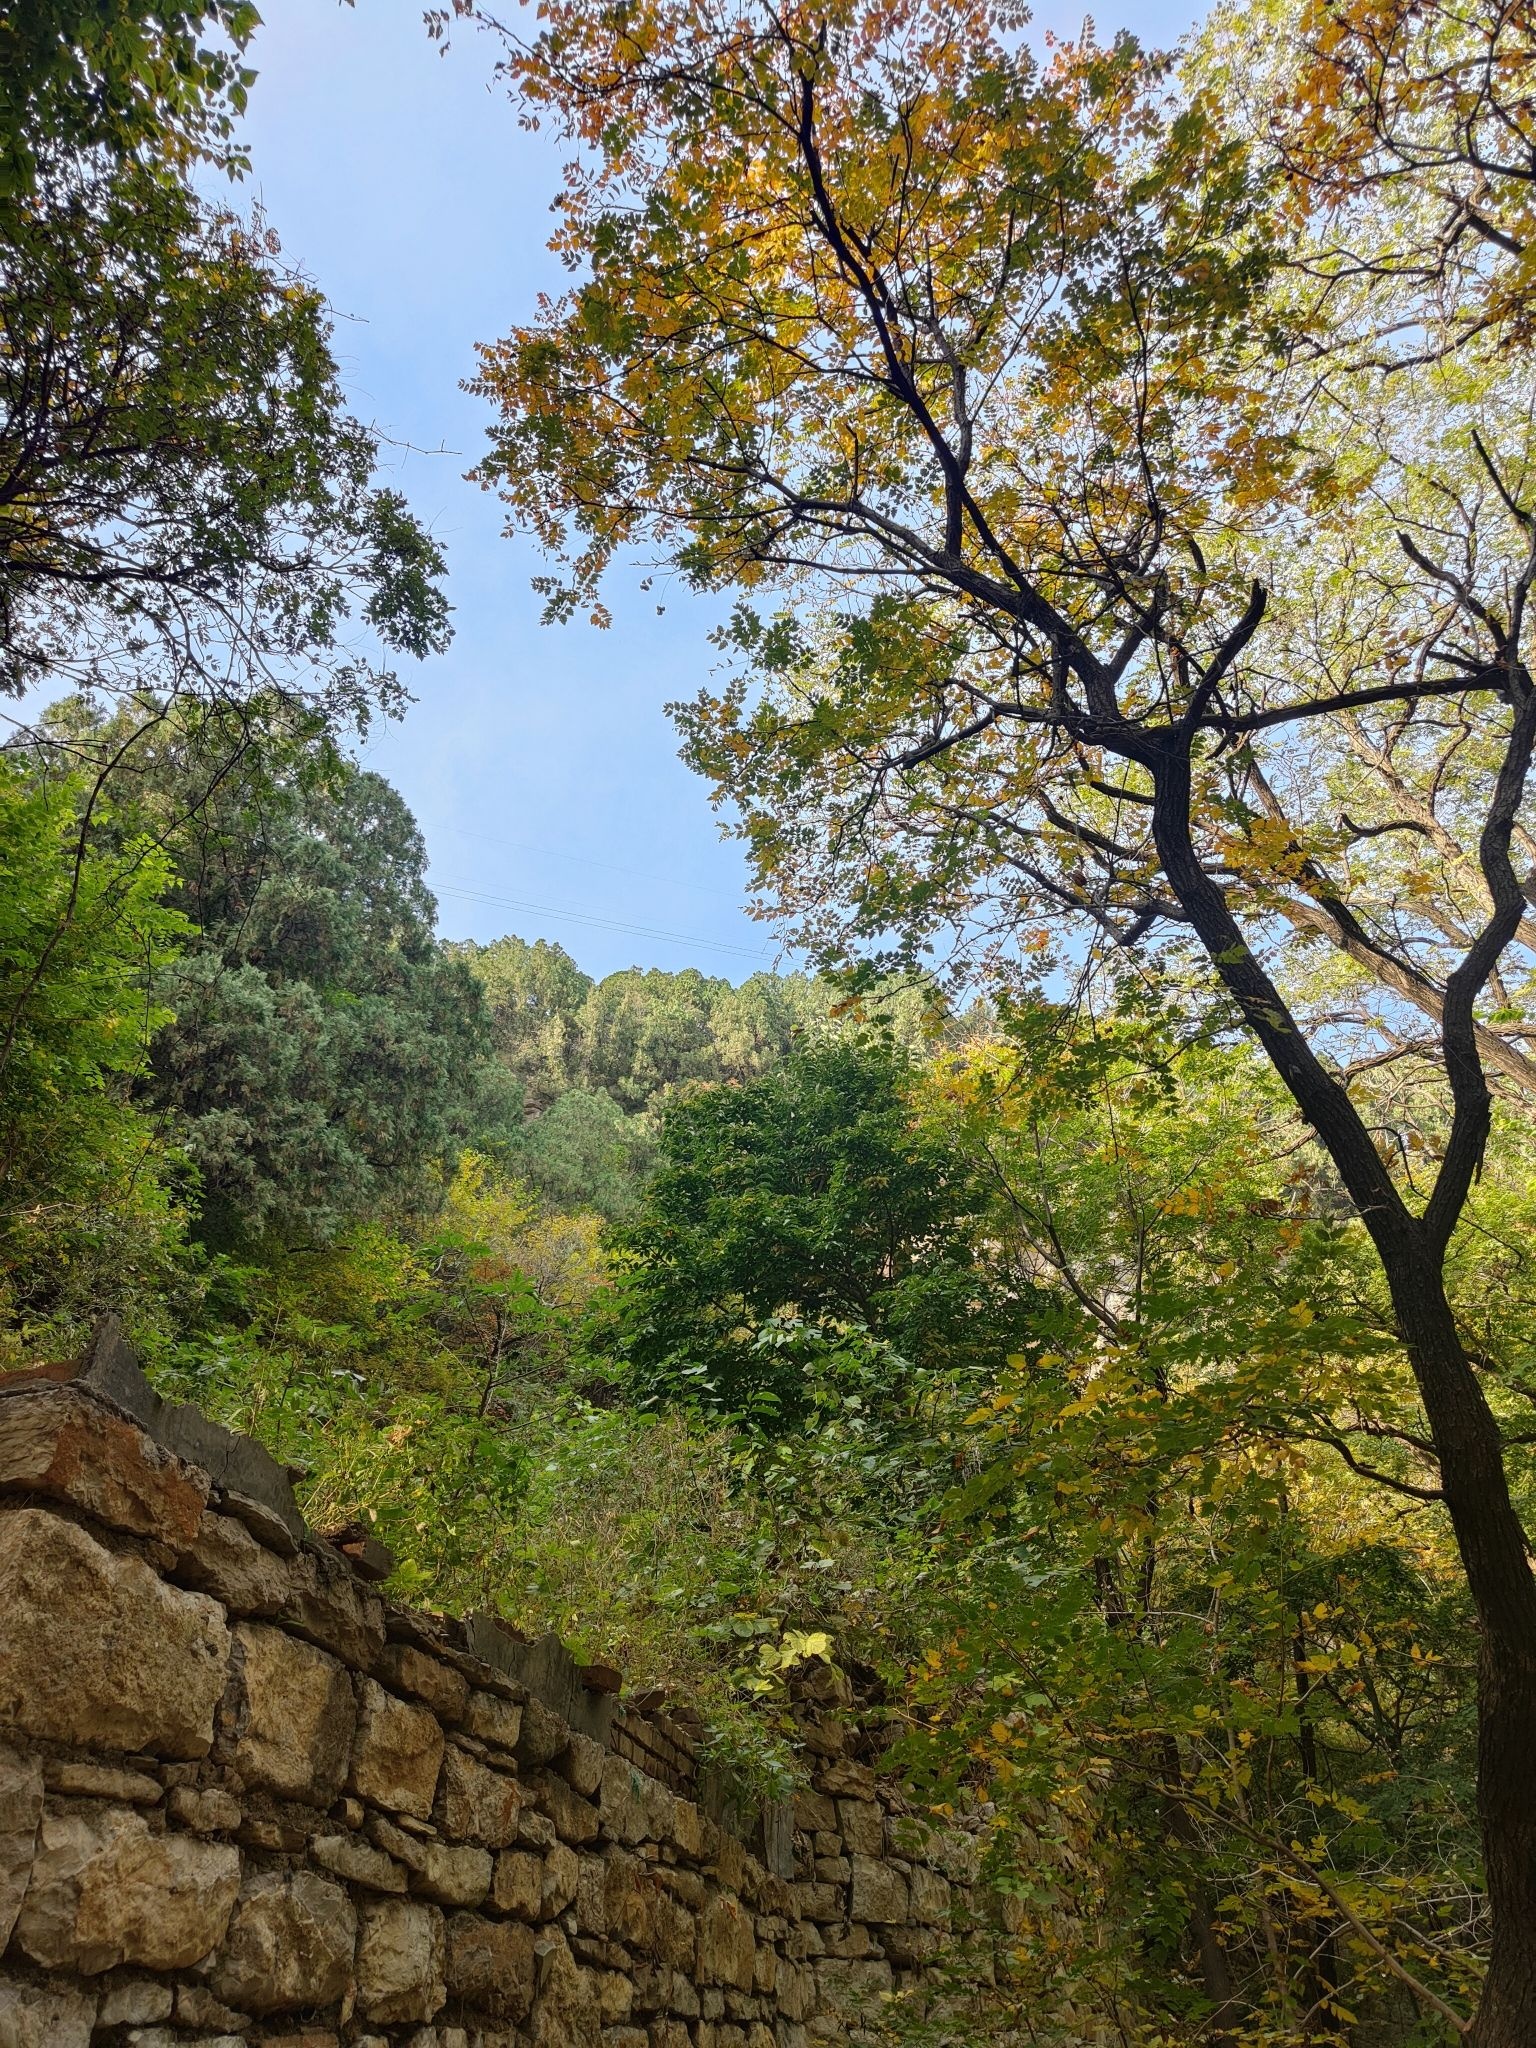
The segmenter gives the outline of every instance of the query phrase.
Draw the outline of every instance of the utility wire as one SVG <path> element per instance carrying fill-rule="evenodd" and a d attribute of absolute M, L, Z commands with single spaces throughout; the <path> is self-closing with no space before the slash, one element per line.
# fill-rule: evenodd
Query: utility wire
<path fill-rule="evenodd" d="M 646 927 L 597 915 L 567 910 L 443 883 L 432 883 L 435 893 L 597 928 L 729 954 L 767 966 L 768 944 L 756 951 L 728 943 Z"/>

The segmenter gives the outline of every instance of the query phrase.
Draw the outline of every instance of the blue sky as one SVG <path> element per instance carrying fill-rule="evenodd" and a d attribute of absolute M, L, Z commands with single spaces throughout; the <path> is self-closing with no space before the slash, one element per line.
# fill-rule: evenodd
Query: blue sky
<path fill-rule="evenodd" d="M 364 758 L 399 787 L 425 831 L 444 936 L 490 939 L 505 931 L 558 940 L 593 974 L 633 965 L 692 966 L 736 980 L 776 961 L 772 933 L 744 915 L 745 873 L 739 848 L 722 840 L 703 787 L 680 763 L 664 703 L 692 695 L 711 671 L 713 608 L 677 588 L 640 591 L 638 571 L 611 587 L 612 628 L 541 625 L 529 582 L 539 560 L 526 541 L 503 537 L 500 505 L 462 478 L 484 443 L 487 409 L 458 386 L 474 370 L 473 346 L 528 316 L 536 293 L 564 276 L 544 248 L 560 159 L 548 137 L 526 134 L 489 76 L 494 50 L 488 38 L 462 33 L 444 57 L 425 38 L 419 0 L 262 0 L 263 22 L 251 54 L 259 74 L 246 133 L 255 166 L 244 196 L 262 203 L 289 257 L 317 280 L 338 312 L 336 347 L 355 410 L 389 437 L 393 476 L 447 550 L 457 636 L 450 652 L 406 676 L 418 699 L 401 724 L 376 730 Z M 1173 40 L 1194 11 L 1176 0 L 1098 10 L 1100 35 L 1128 25 L 1150 42 Z M 1082 11 L 1055 3 L 1039 9 L 1036 25 L 1076 32 Z"/>

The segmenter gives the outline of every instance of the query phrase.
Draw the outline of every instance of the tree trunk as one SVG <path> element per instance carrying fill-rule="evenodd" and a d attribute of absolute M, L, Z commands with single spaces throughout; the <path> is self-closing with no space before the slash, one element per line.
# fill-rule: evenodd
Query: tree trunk
<path fill-rule="evenodd" d="M 1381 1255 L 1401 1334 L 1414 1369 L 1440 1462 L 1443 1489 L 1479 1622 L 1477 1795 L 1492 1932 L 1490 1965 L 1470 2039 L 1480 2048 L 1531 2048 L 1536 2042 L 1536 1593 L 1525 1535 L 1510 1498 L 1498 1429 L 1460 1340 L 1444 1290 L 1440 1263 L 1409 1256 Z"/>
<path fill-rule="evenodd" d="M 1338 1171 L 1377 1251 L 1440 1464 L 1441 1484 L 1479 1625 L 1478 1690 L 1478 1806 L 1492 1934 L 1491 1963 L 1470 2037 L 1476 2048 L 1536 2048 L 1536 1590 L 1526 1537 L 1510 1496 L 1500 1431 L 1460 1338 L 1444 1284 L 1445 1243 L 1406 1207 L 1346 1089 L 1321 1063 L 1266 970 L 1252 953 L 1223 891 L 1199 860 L 1191 835 L 1189 735 L 1177 732 L 1153 743 L 1144 735 L 1124 750 L 1154 775 L 1154 837 L 1165 874 L 1214 968 Z"/>

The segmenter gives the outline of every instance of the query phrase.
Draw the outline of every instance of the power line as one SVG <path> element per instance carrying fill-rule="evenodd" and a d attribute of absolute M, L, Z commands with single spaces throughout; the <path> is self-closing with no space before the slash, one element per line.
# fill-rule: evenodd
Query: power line
<path fill-rule="evenodd" d="M 753 961 L 762 966 L 766 964 L 767 945 L 757 951 L 728 943 L 646 927 L 593 914 L 577 912 L 487 893 L 454 885 L 433 883 L 436 893 L 602 929 L 725 953 Z"/>
<path fill-rule="evenodd" d="M 665 887 L 680 887 L 721 902 L 727 901 L 727 893 L 677 876 L 660 876 L 625 865 L 566 851 L 543 842 L 534 842 L 491 835 L 461 826 L 450 825 L 433 827 L 434 837 L 440 832 L 504 849 L 532 852 L 569 863 L 579 864 Z"/>

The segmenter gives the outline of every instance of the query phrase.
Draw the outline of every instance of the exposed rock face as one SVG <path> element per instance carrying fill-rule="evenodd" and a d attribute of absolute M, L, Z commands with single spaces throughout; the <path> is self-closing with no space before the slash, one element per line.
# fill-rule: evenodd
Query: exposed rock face
<path fill-rule="evenodd" d="M 180 1758 L 203 1757 L 212 1744 L 214 1711 L 224 1688 L 230 1644 L 222 1608 L 207 1597 L 168 1586 L 139 1557 L 111 1553 L 82 1529 L 40 1509 L 20 1508 L 0 1518 L 0 1706 L 0 1724 L 29 1735 L 96 1748 Z"/>
<path fill-rule="evenodd" d="M 995 1958 L 975 1912 L 976 1844 L 962 1831 L 925 1827 L 870 1767 L 843 1674 L 812 1674 L 807 1787 L 793 1806 L 755 1816 L 752 1849 L 703 1802 L 687 1720 L 636 1711 L 610 1689 L 584 1705 L 582 1671 L 551 1637 L 510 1651 L 505 1630 L 389 1611 L 334 1549 L 301 1541 L 294 1515 L 210 1481 L 82 1389 L 0 1385 L 0 2048 L 409 2048 L 799 2048 L 865 2041 L 858 2015 L 921 1989 L 933 1961 L 963 1945 L 966 1974 L 990 1982 Z M 212 1426 L 177 1410 L 187 1442 Z"/>
<path fill-rule="evenodd" d="M 222 1939 L 239 1886 L 239 1852 L 189 1835 L 154 1833 L 138 1812 L 102 1805 L 83 1812 L 45 1810 L 29 1884 L 13 1938 L 22 1953 L 41 1966 L 93 1975 L 122 1963 L 171 1972 L 200 1962 Z"/>

